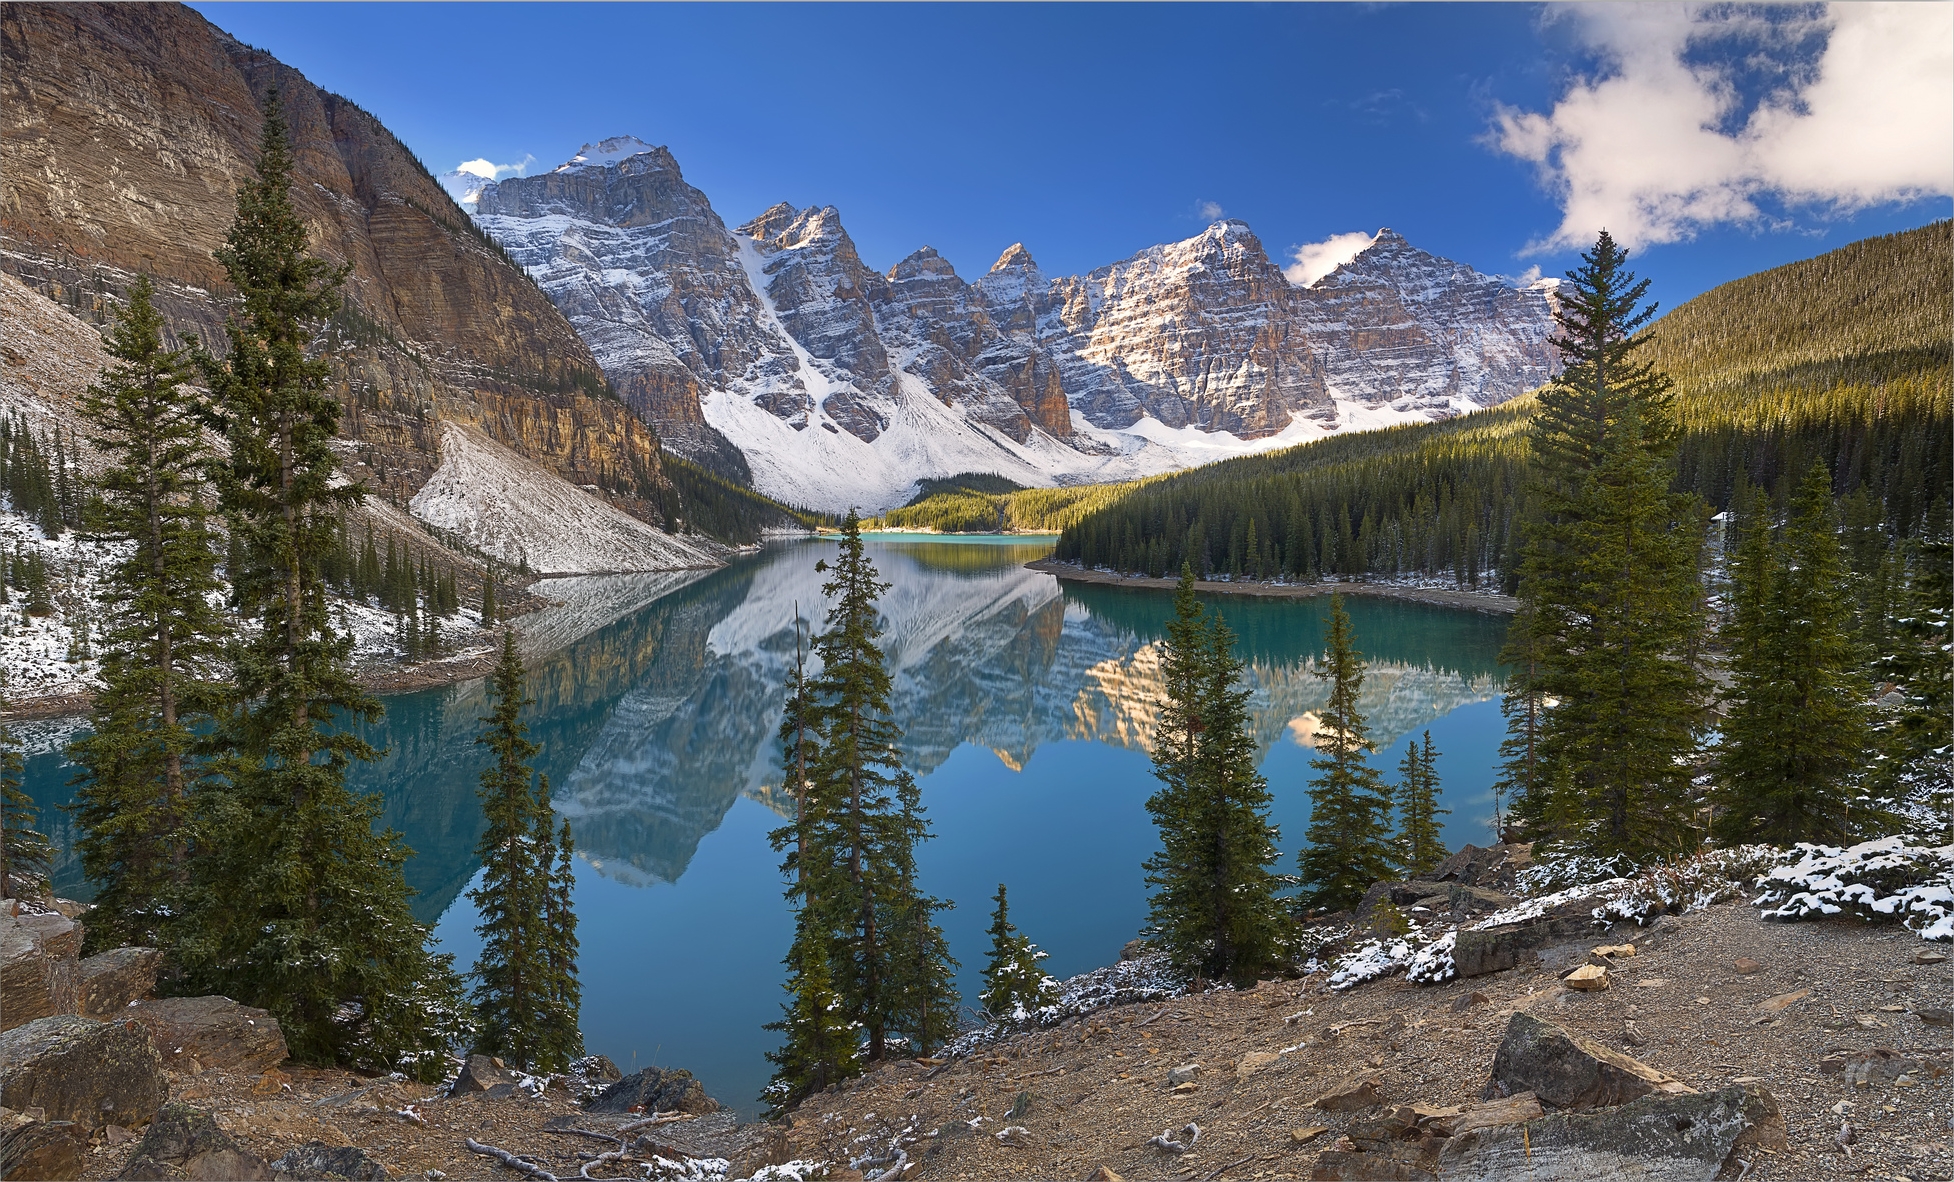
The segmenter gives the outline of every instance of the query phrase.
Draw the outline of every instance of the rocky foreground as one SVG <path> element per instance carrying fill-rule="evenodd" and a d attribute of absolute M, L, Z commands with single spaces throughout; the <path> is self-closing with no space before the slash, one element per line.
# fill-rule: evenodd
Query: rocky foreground
<path fill-rule="evenodd" d="M 624 1079 L 599 1057 L 567 1076 L 527 1077 L 478 1055 L 440 1086 L 294 1066 L 271 1017 L 221 998 L 152 999 L 156 954 L 131 948 L 79 960 L 79 923 L 69 914 L 0 912 L 4 1017 L 0 1057 L 0 1174 L 8 1178 L 1039 1178 L 1594 1179 L 1954 1179 L 1954 969 L 1941 945 L 1854 918 L 1770 924 L 1744 899 L 1607 928 L 1573 906 L 1479 928 L 1471 918 L 1506 903 L 1498 857 L 1478 859 L 1408 910 L 1452 909 L 1456 978 L 1433 986 L 1389 976 L 1352 985 L 1351 956 L 1324 959 L 1309 975 L 1242 990 L 1174 991 L 1140 945 L 1131 961 L 1067 984 L 1075 1012 L 1036 1029 L 967 1035 L 947 1058 L 903 1061 L 814 1097 L 781 1122 L 740 1124 L 683 1071 L 650 1069 Z M 1380 884 L 1377 901 L 1430 890 L 1423 884 Z"/>

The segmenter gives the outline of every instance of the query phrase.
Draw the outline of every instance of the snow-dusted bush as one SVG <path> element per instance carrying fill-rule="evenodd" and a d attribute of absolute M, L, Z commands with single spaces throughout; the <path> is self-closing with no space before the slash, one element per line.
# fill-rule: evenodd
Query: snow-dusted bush
<path fill-rule="evenodd" d="M 1406 937 L 1393 937 L 1369 941 L 1338 959 L 1328 982 L 1331 990 L 1340 991 L 1404 970 L 1418 950 L 1418 944 Z"/>
<path fill-rule="evenodd" d="M 1592 912 L 1599 922 L 1627 919 L 1643 926 L 1659 915 L 1678 914 L 1743 897 L 1760 876 L 1782 861 L 1782 851 L 1768 845 L 1751 845 L 1706 851 L 1674 862 L 1655 865 L 1605 892 L 1601 904 Z"/>
<path fill-rule="evenodd" d="M 1636 872 L 1636 865 L 1622 854 L 1604 858 L 1587 855 L 1566 855 L 1542 858 L 1519 872 L 1515 880 L 1515 893 L 1530 899 L 1560 893 L 1572 889 L 1624 878 Z"/>
<path fill-rule="evenodd" d="M 1911 844 L 1904 836 L 1865 842 L 1846 848 L 1799 843 L 1788 862 L 1763 875 L 1755 905 L 1764 908 L 1765 919 L 1787 921 L 1850 913 L 1871 921 L 1898 921 L 1928 940 L 1954 941 L 1954 844 L 1935 847 Z"/>
<path fill-rule="evenodd" d="M 960 1056 L 1024 1030 L 1056 1026 L 1067 1019 L 1110 1006 L 1178 997 L 1186 993 L 1189 981 L 1171 967 L 1164 953 L 1151 953 L 1057 982 L 1057 1001 L 1013 1020 L 992 1022 L 962 1033 L 940 1052 L 947 1057 Z"/>

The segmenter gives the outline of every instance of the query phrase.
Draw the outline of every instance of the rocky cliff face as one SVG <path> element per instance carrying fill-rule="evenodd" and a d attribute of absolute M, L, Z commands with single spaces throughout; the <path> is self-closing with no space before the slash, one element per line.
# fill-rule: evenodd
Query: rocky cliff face
<path fill-rule="evenodd" d="M 352 264 L 345 309 L 335 324 L 336 378 L 357 474 L 375 490 L 404 503 L 439 465 L 439 418 L 465 422 L 573 484 L 595 487 L 625 510 L 655 519 L 650 500 L 661 483 L 656 436 L 630 408 L 603 393 L 602 372 L 584 341 L 553 303 L 479 230 L 401 144 L 371 115 L 178 5 L 8 4 L 0 12 L 0 58 L 5 64 L 4 136 L 0 136 L 0 267 L 98 322 L 138 269 L 155 274 L 170 329 L 221 341 L 224 277 L 211 255 L 229 230 L 237 187 L 250 177 L 260 130 L 259 99 L 274 85 L 281 91 L 297 156 L 294 196 L 319 254 Z"/>
<path fill-rule="evenodd" d="M 989 470 L 1031 484 L 1132 477 L 1358 426 L 1441 417 L 1497 403 L 1542 383 L 1552 373 L 1550 289 L 1517 287 L 1418 250 L 1387 229 L 1353 261 L 1308 289 L 1290 283 L 1246 224 L 1231 220 L 1079 277 L 1047 278 L 1021 243 L 1009 248 L 988 273 L 969 283 L 928 246 L 880 273 L 864 265 L 835 208 L 777 205 L 729 230 L 667 151 L 622 136 L 590 145 L 554 173 L 490 183 L 457 177 L 458 191 L 473 195 L 479 223 L 524 265 L 585 335 L 614 385 L 676 446 L 726 471 L 745 469 L 762 492 L 813 506 L 879 508 L 902 501 L 920 477 Z"/>

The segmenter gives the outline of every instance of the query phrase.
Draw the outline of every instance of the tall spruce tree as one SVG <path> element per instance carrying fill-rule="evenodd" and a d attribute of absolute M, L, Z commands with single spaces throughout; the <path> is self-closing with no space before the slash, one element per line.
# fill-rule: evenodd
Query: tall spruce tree
<path fill-rule="evenodd" d="M 1636 333 L 1656 312 L 1640 305 L 1649 285 L 1626 270 L 1627 256 L 1604 231 L 1562 288 L 1555 343 L 1565 368 L 1541 394 L 1529 437 L 1533 512 L 1527 522 L 1519 591 L 1532 673 L 1511 691 L 1534 699 L 1508 711 L 1509 728 L 1528 727 L 1530 740 L 1509 749 L 1506 782 L 1514 782 L 1514 758 L 1528 759 L 1527 792 L 1514 809 L 1533 835 L 1572 850 L 1634 859 L 1679 850 L 1690 844 L 1691 766 L 1707 684 L 1696 664 L 1704 621 L 1697 575 L 1705 518 L 1698 498 L 1670 491 L 1674 438 L 1669 380 L 1635 354 L 1650 338 Z M 1571 827 L 1542 829 L 1541 789 L 1565 783 L 1573 808 L 1556 807 Z"/>
<path fill-rule="evenodd" d="M 1258 770 L 1234 636 L 1218 615 L 1210 621 L 1195 597 L 1193 568 L 1183 565 L 1162 661 L 1166 696 L 1155 735 L 1152 765 L 1163 786 L 1146 802 L 1160 835 L 1161 849 L 1144 864 L 1150 887 L 1150 925 L 1173 964 L 1207 978 L 1245 982 L 1269 971 L 1281 961 L 1286 921 L 1276 895 L 1278 880 L 1269 868 L 1278 859 L 1277 830 L 1267 821 L 1271 796 Z"/>
<path fill-rule="evenodd" d="M 551 825 L 556 822 L 548 775 L 541 775 L 538 784 L 535 840 L 543 854 L 548 877 L 544 910 L 545 964 L 548 974 L 548 1003 L 540 1046 L 540 1064 L 558 1071 L 584 1055 L 583 1037 L 580 1029 L 581 989 L 577 960 L 580 944 L 577 935 L 578 921 L 574 903 L 574 844 L 572 828 L 567 818 L 561 820 L 551 841 Z M 554 854 L 554 868 L 547 866 L 550 854 Z"/>
<path fill-rule="evenodd" d="M 992 938 L 989 956 L 984 972 L 985 986 L 980 998 L 983 1010 L 995 1021 L 1025 1021 L 1044 1007 L 1055 1004 L 1059 997 L 1057 984 L 1038 964 L 1049 955 L 1040 950 L 1010 922 L 1006 886 L 1001 882 L 994 897 L 995 907 L 987 934 Z"/>
<path fill-rule="evenodd" d="M 783 786 L 792 796 L 795 808 L 792 823 L 769 834 L 774 849 L 787 855 L 781 870 L 789 876 L 785 894 L 796 910 L 795 936 L 783 962 L 789 970 L 784 1018 L 765 1027 L 783 1034 L 783 1046 L 767 1056 L 777 1069 L 762 1097 L 774 1112 L 785 1112 L 807 1095 L 859 1072 L 859 1023 L 848 1016 L 833 983 L 828 929 L 817 897 L 808 888 L 813 863 L 807 842 L 815 826 L 809 809 L 821 807 L 823 797 L 810 795 L 810 767 L 819 754 L 819 738 L 807 674 L 801 615 L 795 606 L 795 662 L 781 728 Z"/>
<path fill-rule="evenodd" d="M 201 489 L 204 460 L 200 402 L 185 386 L 192 372 L 182 350 L 165 349 L 150 278 L 142 274 L 105 345 L 113 361 L 80 401 L 89 440 L 106 460 L 84 512 L 84 526 L 96 538 L 127 544 L 123 557 L 106 571 L 106 621 L 99 692 L 91 709 L 91 732 L 67 748 L 76 774 L 77 853 L 97 892 L 87 934 L 92 948 L 158 944 L 172 897 L 187 871 L 189 795 L 203 774 L 192 748 L 226 697 L 222 665 L 230 628 L 209 599 L 219 587 L 216 550 Z"/>
<path fill-rule="evenodd" d="M 1844 842 L 1851 803 L 1869 756 L 1870 724 L 1866 704 L 1870 694 L 1854 635 L 1851 588 L 1832 499 L 1830 471 L 1816 462 L 1797 489 L 1779 542 L 1772 545 L 1768 520 L 1747 521 L 1732 567 L 1733 582 L 1731 632 L 1726 639 L 1733 681 L 1725 697 L 1729 707 L 1717 769 L 1719 785 L 1716 832 L 1721 841 L 1789 844 L 1799 841 Z"/>
<path fill-rule="evenodd" d="M 410 854 L 394 831 L 375 832 L 379 799 L 351 794 L 343 780 L 350 761 L 377 754 L 348 724 L 380 717 L 380 703 L 358 685 L 349 668 L 352 639 L 333 630 L 321 568 L 337 545 L 337 518 L 364 495 L 359 485 L 340 484 L 333 440 L 340 409 L 326 387 L 330 366 L 307 349 L 337 308 L 346 271 L 308 253 L 306 225 L 291 201 L 293 155 L 275 91 L 266 104 L 256 178 L 239 189 L 236 220 L 216 257 L 236 295 L 224 357 L 192 345 L 229 452 L 218 471 L 221 501 L 238 552 L 229 573 L 246 634 L 234 648 L 235 702 L 221 717 L 224 787 L 198 791 L 191 869 L 169 949 L 189 989 L 224 994 L 274 1013 L 295 1058 L 437 1076 L 467 1017 L 451 958 L 429 952 L 430 932 L 411 915 L 402 865 Z"/>
<path fill-rule="evenodd" d="M 928 1043 L 942 1031 L 957 1002 L 947 985 L 955 963 L 932 913 L 947 906 L 917 889 L 913 849 L 929 836 L 914 778 L 902 767 L 898 750 L 901 735 L 890 706 L 891 680 L 877 640 L 881 634 L 876 602 L 886 586 L 865 554 L 857 515 L 852 510 L 844 520 L 836 560 L 816 565 L 831 575 L 822 590 L 832 602 L 824 630 L 813 642 L 823 666 L 811 685 L 808 714 L 817 738 L 806 781 L 805 850 L 795 867 L 804 877 L 804 916 L 820 925 L 829 950 L 831 980 L 849 1018 L 860 1023 L 866 1035 L 865 1059 L 872 1064 L 887 1057 L 893 1034 Z"/>
<path fill-rule="evenodd" d="M 1921 816 L 1944 843 L 1954 844 L 1954 695 L 1954 665 L 1948 657 L 1954 649 L 1954 549 L 1950 542 L 1947 507 L 1939 504 L 1932 509 L 1925 531 L 1915 544 L 1903 599 L 1903 613 L 1894 621 L 1892 649 L 1876 663 L 1880 676 L 1893 680 L 1903 700 L 1895 715 L 1882 722 L 1880 739 L 1886 753 L 1879 785 L 1882 796 Z"/>
<path fill-rule="evenodd" d="M 523 668 L 514 632 L 505 630 L 500 658 L 490 681 L 490 712 L 480 719 L 486 728 L 476 742 L 490 752 L 493 763 L 480 774 L 479 796 L 486 824 L 476 849 L 483 868 L 480 883 L 467 894 L 478 910 L 482 949 L 473 969 L 477 1051 L 507 1059 L 533 1071 L 560 1070 L 582 1051 L 577 1030 L 580 994 L 575 965 L 575 917 L 569 892 L 573 880 L 568 827 L 558 832 L 546 776 L 538 779 L 528 761 L 539 752 L 519 714 L 527 704 Z"/>
<path fill-rule="evenodd" d="M 1331 681 L 1330 699 L 1318 716 L 1317 755 L 1310 763 L 1317 774 L 1310 782 L 1311 816 L 1304 847 L 1299 853 L 1299 870 L 1312 906 L 1338 911 L 1354 906 L 1374 882 L 1396 876 L 1389 821 L 1392 804 L 1389 790 L 1366 757 L 1376 749 L 1368 737 L 1368 725 L 1358 705 L 1365 669 L 1341 595 L 1332 595 L 1323 667 Z"/>
<path fill-rule="evenodd" d="M 1450 810 L 1438 807 L 1439 781 L 1435 766 L 1437 753 L 1428 729 L 1423 734 L 1422 749 L 1417 740 L 1410 741 L 1399 769 L 1399 783 L 1395 793 L 1399 816 L 1396 857 L 1405 874 L 1410 877 L 1422 876 L 1434 870 L 1449 855 L 1436 817 L 1449 814 Z"/>
<path fill-rule="evenodd" d="M 18 738 L 0 718 L 0 899 L 38 896 L 44 893 L 54 854 L 53 847 L 44 834 L 35 829 L 39 812 L 23 788 L 24 763 Z M 0 695 L 0 714 L 4 714 L 5 698 Z"/>

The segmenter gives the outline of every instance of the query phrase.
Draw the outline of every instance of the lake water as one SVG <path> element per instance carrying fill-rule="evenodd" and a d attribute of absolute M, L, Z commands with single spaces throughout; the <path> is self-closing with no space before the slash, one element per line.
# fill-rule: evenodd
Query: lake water
<path fill-rule="evenodd" d="M 786 542 L 711 574 L 565 581 L 576 603 L 532 624 L 531 635 L 566 636 L 597 621 L 612 621 L 530 662 L 530 731 L 576 838 L 585 1042 L 629 1070 L 651 1064 L 689 1067 L 721 1101 L 751 1114 L 764 1081 L 791 926 L 767 832 L 783 822 L 775 737 L 794 651 L 794 611 L 817 619 L 823 608 L 815 560 L 833 552 L 831 542 Z M 1156 843 L 1143 803 L 1156 786 L 1146 754 L 1158 701 L 1159 644 L 1169 592 L 1066 584 L 1022 565 L 1049 552 L 1050 542 L 905 540 L 879 536 L 867 548 L 891 589 L 882 601 L 897 711 L 935 836 L 918 853 L 922 887 L 957 906 L 943 917 L 967 1000 L 978 993 L 991 897 L 1000 879 L 1009 884 L 1014 922 L 1052 955 L 1046 967 L 1060 978 L 1111 962 L 1145 919 L 1141 865 Z M 1347 603 L 1369 669 L 1362 700 L 1390 778 L 1409 738 L 1429 728 L 1440 751 L 1447 843 L 1488 842 L 1504 618 L 1357 595 Z M 387 719 L 368 736 L 389 754 L 356 774 L 358 787 L 384 796 L 386 818 L 418 853 L 406 867 L 420 913 L 465 968 L 479 949 L 467 900 L 481 816 L 473 793 L 484 755 L 472 744 L 487 704 L 480 681 L 387 698 Z M 1328 600 L 1217 599 L 1248 659 L 1254 724 L 1289 870 L 1308 820 L 1308 738 L 1328 687 L 1314 672 Z M 55 727 L 29 727 L 28 789 L 46 807 L 70 799 Z M 87 897 L 71 857 L 56 869 L 61 893 Z M 71 835 L 58 809 L 43 816 L 63 844 Z"/>

